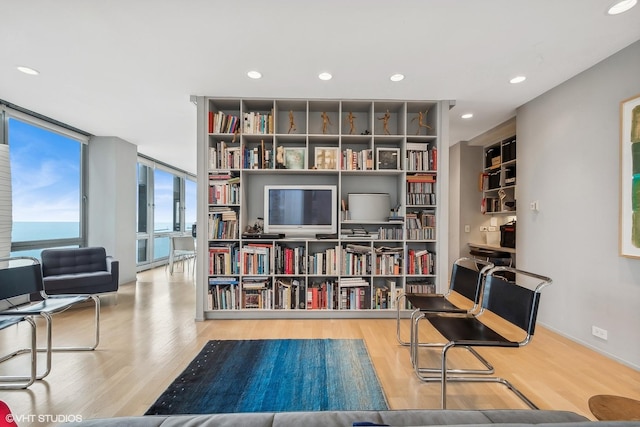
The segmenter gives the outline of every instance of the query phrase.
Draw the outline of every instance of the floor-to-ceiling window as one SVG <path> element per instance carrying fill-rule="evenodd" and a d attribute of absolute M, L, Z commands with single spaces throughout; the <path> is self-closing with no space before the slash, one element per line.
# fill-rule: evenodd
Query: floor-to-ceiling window
<path fill-rule="evenodd" d="M 171 237 L 177 235 L 190 234 L 196 217 L 196 200 L 195 177 L 179 170 L 145 157 L 139 157 L 137 177 L 138 183 L 137 220 L 137 264 L 139 270 L 156 266 L 167 262 L 169 254 Z"/>
<path fill-rule="evenodd" d="M 4 125 L 5 131 L 3 137 L 9 145 L 10 173 L 12 193 L 12 211 L 11 254 L 39 257 L 42 249 L 54 247 L 75 247 L 82 246 L 86 240 L 84 229 L 85 219 L 85 211 L 83 191 L 83 149 L 88 136 L 18 111 L 6 109 Z"/>

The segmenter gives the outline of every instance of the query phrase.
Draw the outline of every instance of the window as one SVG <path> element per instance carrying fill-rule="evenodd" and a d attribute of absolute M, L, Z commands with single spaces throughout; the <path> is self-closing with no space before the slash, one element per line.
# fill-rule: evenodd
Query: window
<path fill-rule="evenodd" d="M 39 257 L 40 250 L 48 247 L 81 246 L 84 241 L 83 225 L 84 212 L 82 200 L 82 168 L 83 146 L 81 141 L 70 136 L 26 120 L 8 117 L 8 139 L 10 155 L 12 190 L 12 255 L 27 255 Z"/>
<path fill-rule="evenodd" d="M 196 186 L 195 177 L 145 157 L 139 155 L 137 175 L 138 196 L 137 203 L 137 264 L 139 270 L 160 265 L 168 260 L 171 236 L 187 234 L 191 234 L 191 229 L 196 220 Z"/>

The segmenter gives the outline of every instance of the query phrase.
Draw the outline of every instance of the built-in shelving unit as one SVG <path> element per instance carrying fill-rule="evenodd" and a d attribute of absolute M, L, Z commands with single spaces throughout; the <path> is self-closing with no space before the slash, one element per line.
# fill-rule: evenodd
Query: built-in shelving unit
<path fill-rule="evenodd" d="M 395 315 L 395 294 L 407 288 L 434 292 L 445 289 L 448 276 L 447 259 L 446 203 L 441 202 L 447 178 L 447 157 L 441 148 L 443 122 L 448 123 L 448 101 L 434 101 L 253 99 L 198 97 L 198 263 L 196 279 L 197 297 L 196 318 L 305 317 L 391 317 Z M 323 238 L 312 236 L 273 238 L 244 237 L 242 231 L 260 229 L 265 202 L 264 187 L 282 185 L 332 186 L 337 189 L 338 228 L 336 235 Z M 389 195 L 389 207 L 383 219 L 365 220 L 350 217 L 349 194 L 363 194 L 383 193 Z"/>
<path fill-rule="evenodd" d="M 517 184 L 516 165 L 516 137 L 512 136 L 496 143 L 489 145 L 484 148 L 484 166 L 481 185 L 483 193 L 482 212 L 488 214 L 501 214 L 516 215 Z"/>

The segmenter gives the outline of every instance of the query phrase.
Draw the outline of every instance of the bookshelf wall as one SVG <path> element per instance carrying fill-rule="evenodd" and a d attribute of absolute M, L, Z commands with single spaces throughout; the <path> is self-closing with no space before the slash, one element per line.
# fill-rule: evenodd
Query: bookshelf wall
<path fill-rule="evenodd" d="M 196 279 L 197 297 L 196 317 L 200 319 L 274 317 L 395 317 L 395 295 L 405 289 L 433 292 L 445 289 L 448 277 L 446 215 L 447 153 L 442 150 L 441 143 L 447 127 L 449 102 L 445 101 L 417 101 L 254 99 L 198 97 L 198 262 Z M 255 225 L 264 214 L 264 186 L 284 184 L 335 185 L 338 189 L 339 205 L 353 193 L 389 193 L 391 208 L 383 221 L 351 220 L 347 205 L 339 207 L 339 228 L 337 236 L 328 239 L 304 238 L 258 239 L 244 238 L 242 232 Z"/>

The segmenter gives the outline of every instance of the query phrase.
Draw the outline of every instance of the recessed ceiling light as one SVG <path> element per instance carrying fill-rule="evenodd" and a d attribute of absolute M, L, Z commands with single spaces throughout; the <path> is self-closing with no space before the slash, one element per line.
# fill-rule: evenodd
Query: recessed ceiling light
<path fill-rule="evenodd" d="M 471 113 L 468 113 L 461 115 L 461 118 L 465 119 L 469 119 L 473 117 L 473 114 Z"/>
<path fill-rule="evenodd" d="M 622 0 L 620 1 L 619 1 L 614 4 L 609 8 L 607 13 L 610 15 L 616 15 L 627 11 L 633 7 L 637 4 L 637 0 Z"/>
<path fill-rule="evenodd" d="M 330 80 L 332 77 L 333 76 L 329 73 L 327 72 L 323 72 L 318 75 L 319 79 L 324 80 Z"/>
<path fill-rule="evenodd" d="M 510 83 L 515 84 L 520 83 L 526 80 L 526 77 L 524 76 L 516 76 L 510 80 Z"/>
<path fill-rule="evenodd" d="M 260 79 L 262 76 L 263 75 L 259 72 L 254 70 L 247 72 L 248 77 L 252 79 Z"/>
<path fill-rule="evenodd" d="M 391 74 L 390 79 L 391 81 L 396 82 L 403 80 L 405 77 L 403 74 L 397 73 L 392 75 Z"/>
<path fill-rule="evenodd" d="M 40 72 L 32 68 L 23 66 L 18 66 L 17 69 L 22 72 L 26 74 L 33 75 L 38 75 L 39 73 Z"/>

